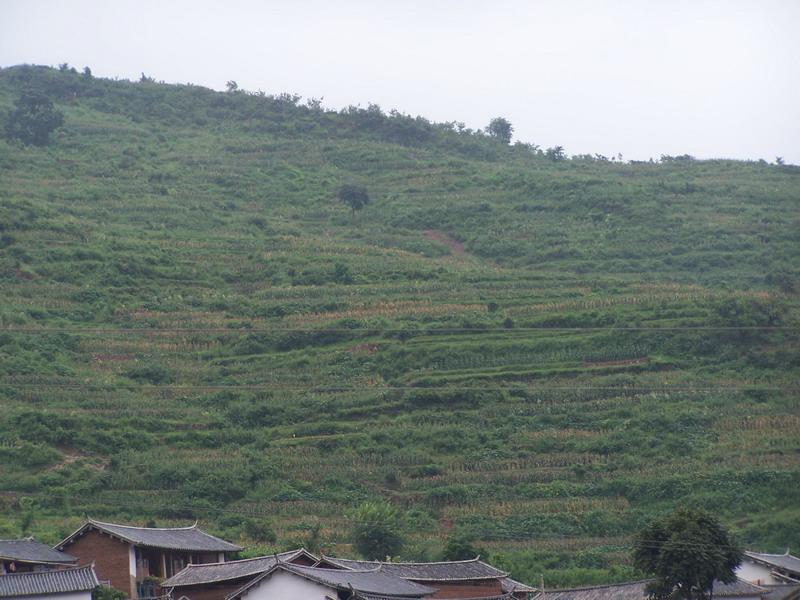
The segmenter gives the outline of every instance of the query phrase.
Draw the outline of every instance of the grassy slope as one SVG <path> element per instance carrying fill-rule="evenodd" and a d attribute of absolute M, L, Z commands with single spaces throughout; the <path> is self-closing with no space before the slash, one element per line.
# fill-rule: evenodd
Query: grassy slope
<path fill-rule="evenodd" d="M 683 161 L 634 165 L 575 160 L 554 163 L 527 150 L 415 120 L 363 110 L 340 114 L 310 110 L 289 99 L 217 94 L 200 88 L 92 80 L 50 70 L 17 68 L 0 71 L 0 107 L 8 108 L 24 86 L 44 87 L 67 116 L 65 126 L 45 149 L 0 142 L 0 290 L 0 506 L 0 536 L 16 535 L 29 514 L 33 533 L 50 542 L 72 530 L 85 513 L 110 519 L 170 522 L 199 517 L 209 528 L 250 545 L 277 535 L 270 548 L 310 541 L 316 523 L 329 550 L 347 553 L 348 509 L 369 498 L 386 497 L 407 511 L 408 557 L 434 557 L 448 533 L 466 533 L 517 576 L 535 581 L 543 570 L 549 585 L 625 577 L 629 535 L 651 517 L 682 503 L 716 512 L 752 546 L 775 550 L 800 544 L 796 330 L 682 330 L 675 327 L 796 326 L 800 169 L 729 161 Z M 334 198 L 344 181 L 367 184 L 374 202 L 354 218 Z"/>

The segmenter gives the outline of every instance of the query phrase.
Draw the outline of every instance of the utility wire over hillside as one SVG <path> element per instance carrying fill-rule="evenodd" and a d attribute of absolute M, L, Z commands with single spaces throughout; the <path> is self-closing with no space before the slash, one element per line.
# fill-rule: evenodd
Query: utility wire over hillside
<path fill-rule="evenodd" d="M 800 325 L 760 326 L 717 326 L 713 325 L 659 326 L 583 326 L 567 327 L 542 325 L 537 327 L 451 327 L 447 326 L 423 329 L 410 327 L 406 328 L 391 328 L 366 326 L 358 327 L 276 327 L 262 328 L 258 327 L 228 328 L 174 328 L 144 327 L 114 328 L 96 327 L 76 328 L 28 327 L 13 326 L 0 329 L 0 331 L 30 334 L 66 333 L 79 334 L 163 334 L 179 333 L 202 334 L 240 334 L 282 332 L 378 333 L 404 333 L 420 335 L 444 333 L 501 333 L 512 335 L 518 332 L 618 332 L 723 331 L 800 331 Z"/>
<path fill-rule="evenodd" d="M 434 386 L 366 385 L 357 387 L 333 385 L 321 386 L 316 385 L 298 386 L 290 386 L 267 384 L 165 384 L 87 383 L 83 382 L 69 383 L 0 381 L 0 386 L 27 388 L 98 389 L 163 390 L 243 390 L 306 391 L 338 393 L 372 391 L 502 391 L 605 391 L 696 392 L 755 391 L 794 392 L 800 391 L 800 386 L 777 386 L 763 385 L 741 386 L 730 385 L 700 386 L 674 385 L 630 385 L 608 386 L 566 385 L 513 385 L 481 386 L 458 386 L 446 385 Z"/>

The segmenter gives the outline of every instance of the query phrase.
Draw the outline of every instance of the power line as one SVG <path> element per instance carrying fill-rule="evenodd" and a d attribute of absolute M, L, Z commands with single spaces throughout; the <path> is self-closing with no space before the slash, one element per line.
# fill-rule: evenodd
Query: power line
<path fill-rule="evenodd" d="M 696 331 L 799 331 L 800 326 L 703 326 L 662 326 L 658 327 L 636 326 L 609 327 L 581 326 L 571 327 L 551 326 L 513 327 L 509 328 L 499 327 L 447 327 L 423 329 L 371 327 L 346 328 L 342 327 L 324 328 L 297 327 L 239 328 L 212 327 L 206 328 L 68 328 L 8 327 L 0 329 L 1 333 L 21 333 L 40 334 L 63 333 L 108 334 L 146 334 L 183 333 L 196 334 L 200 333 L 233 334 L 303 332 L 310 333 L 398 333 L 420 335 L 427 335 L 445 333 L 502 333 L 531 332 L 651 332 Z"/>
<path fill-rule="evenodd" d="M 708 387 L 690 386 L 650 386 L 644 385 L 622 386 L 573 386 L 569 385 L 557 386 L 528 386 L 524 385 L 484 386 L 415 386 L 411 385 L 399 386 L 384 385 L 355 387 L 351 386 L 327 385 L 290 386 L 266 384 L 175 384 L 153 385 L 113 383 L 91 383 L 23 382 L 19 383 L 0 381 L 0 386 L 9 387 L 55 388 L 64 389 L 134 389 L 150 390 L 173 389 L 226 390 L 231 389 L 287 391 L 344 392 L 384 391 L 513 391 L 631 391 L 692 392 L 704 393 L 718 391 L 755 391 L 800 392 L 800 386 L 726 386 L 716 385 Z"/>

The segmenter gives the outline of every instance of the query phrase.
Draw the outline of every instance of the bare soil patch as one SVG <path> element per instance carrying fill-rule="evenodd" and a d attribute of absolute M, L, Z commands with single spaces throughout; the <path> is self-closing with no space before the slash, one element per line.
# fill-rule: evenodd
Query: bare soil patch
<path fill-rule="evenodd" d="M 467 256 L 468 254 L 464 248 L 464 244 L 450 237 L 443 232 L 436 230 L 424 230 L 424 236 L 429 240 L 441 243 L 448 247 L 453 255 L 458 256 Z"/>
<path fill-rule="evenodd" d="M 379 349 L 379 345 L 374 343 L 363 343 L 350 347 L 349 351 L 354 354 L 369 354 L 369 355 L 377 353 Z"/>

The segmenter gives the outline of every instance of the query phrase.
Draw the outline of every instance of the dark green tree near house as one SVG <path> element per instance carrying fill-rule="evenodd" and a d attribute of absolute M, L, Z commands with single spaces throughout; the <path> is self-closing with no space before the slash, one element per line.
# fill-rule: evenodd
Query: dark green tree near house
<path fill-rule="evenodd" d="M 403 541 L 401 533 L 401 520 L 400 515 L 394 507 L 385 502 L 366 502 L 355 510 L 352 516 L 354 522 L 353 537 L 354 547 L 363 558 L 370 560 L 384 560 L 388 557 L 396 556 L 403 547 Z"/>
<path fill-rule="evenodd" d="M 100 585 L 92 591 L 92 600 L 124 600 L 128 597 L 124 593 L 112 587 L 105 585 Z"/>
<path fill-rule="evenodd" d="M 340 187 L 338 191 L 338 199 L 342 202 L 350 207 L 354 216 L 357 210 L 358 211 L 364 208 L 370 201 L 370 200 L 366 187 L 349 184 L 345 184 Z"/>
<path fill-rule="evenodd" d="M 474 540 L 471 536 L 457 535 L 449 537 L 441 553 L 441 560 L 448 561 L 470 560 L 480 555 L 484 554 L 483 550 L 474 545 Z"/>
<path fill-rule="evenodd" d="M 510 144 L 513 131 L 513 127 L 509 121 L 501 117 L 493 118 L 485 130 L 489 135 L 506 144 Z"/>
<path fill-rule="evenodd" d="M 64 123 L 64 116 L 60 111 L 56 110 L 51 100 L 44 94 L 34 91 L 26 91 L 16 100 L 14 110 L 10 113 L 5 128 L 6 136 L 10 139 L 18 139 L 24 143 L 39 146 L 43 146 L 48 143 L 50 134 Z"/>
<path fill-rule="evenodd" d="M 731 583 L 736 581 L 735 571 L 741 562 L 743 553 L 732 537 L 716 519 L 704 511 L 680 509 L 651 523 L 636 535 L 634 546 L 634 566 L 655 578 L 647 587 L 648 596 L 655 600 L 705 600 L 712 597 L 715 582 Z"/>

